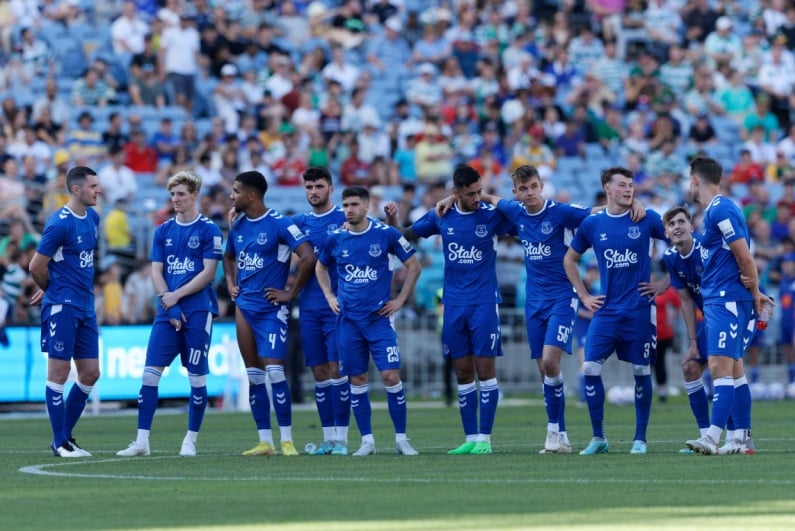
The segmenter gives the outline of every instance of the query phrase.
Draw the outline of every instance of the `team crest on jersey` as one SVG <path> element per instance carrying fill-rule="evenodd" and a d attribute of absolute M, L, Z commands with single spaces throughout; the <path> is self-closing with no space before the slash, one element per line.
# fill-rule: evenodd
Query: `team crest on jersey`
<path fill-rule="evenodd" d="M 703 274 L 703 266 L 701 265 L 697 265 L 696 267 L 696 271 L 699 276 L 702 276 Z"/>
<path fill-rule="evenodd" d="M 200 243 L 198 236 L 191 236 L 189 239 L 188 243 L 188 247 L 192 249 L 195 249 L 199 247 Z"/>
<path fill-rule="evenodd" d="M 639 238 L 641 234 L 640 231 L 639 227 L 635 226 L 631 226 L 633 227 L 630 227 L 628 233 L 628 237 L 631 239 L 635 239 Z"/>
<path fill-rule="evenodd" d="M 541 232 L 546 235 L 552 233 L 554 229 L 553 230 L 552 224 L 548 221 L 544 221 L 541 226 Z"/>
<path fill-rule="evenodd" d="M 259 233 L 257 238 L 256 240 L 257 244 L 262 245 L 264 245 L 268 240 L 267 234 L 265 233 Z"/>
<path fill-rule="evenodd" d="M 329 234 L 337 230 L 338 229 L 338 225 L 334 224 L 330 224 L 327 228 L 327 233 Z"/>
<path fill-rule="evenodd" d="M 56 341 L 53 347 L 56 351 L 61 352 L 65 349 L 64 344 L 62 341 Z"/>
<path fill-rule="evenodd" d="M 475 231 L 475 235 L 479 237 L 486 237 L 488 233 L 486 225 L 476 225 Z"/>
<path fill-rule="evenodd" d="M 383 253 L 381 249 L 380 244 L 371 244 L 369 250 L 369 255 L 375 258 L 379 256 Z"/>

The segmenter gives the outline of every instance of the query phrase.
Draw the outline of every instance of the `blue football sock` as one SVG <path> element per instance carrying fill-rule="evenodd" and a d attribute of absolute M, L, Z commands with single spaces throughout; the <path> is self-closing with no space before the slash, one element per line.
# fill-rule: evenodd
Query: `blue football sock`
<path fill-rule="evenodd" d="M 250 384 L 249 389 L 249 398 L 252 415 L 255 421 L 256 426 L 258 430 L 271 430 L 270 403 L 266 386 L 263 382 L 259 384 Z"/>
<path fill-rule="evenodd" d="M 758 383 L 759 378 L 760 370 L 758 366 L 755 366 L 750 368 L 749 372 L 750 378 L 750 382 L 753 383 Z"/>
<path fill-rule="evenodd" d="M 287 381 L 284 381 L 270 384 L 273 396 L 273 404 L 278 426 L 291 426 L 291 397 L 289 387 Z"/>
<path fill-rule="evenodd" d="M 357 386 L 351 384 L 351 405 L 353 414 L 360 432 L 361 436 L 372 435 L 371 418 L 371 407 L 368 390 L 368 384 Z"/>
<path fill-rule="evenodd" d="M 464 432 L 466 436 L 473 436 L 478 434 L 478 420 L 477 416 L 478 410 L 478 400 L 476 383 L 474 381 L 468 384 L 458 384 L 458 393 L 459 409 Z"/>
<path fill-rule="evenodd" d="M 604 424 L 604 408 L 605 392 L 603 382 L 601 376 L 591 376 L 585 375 L 585 381 L 586 399 L 588 406 L 592 429 L 593 437 L 605 439 Z"/>
<path fill-rule="evenodd" d="M 67 439 L 71 438 L 74 427 L 85 409 L 86 403 L 91 391 L 92 387 L 75 382 L 70 391 L 65 403 L 64 434 Z"/>
<path fill-rule="evenodd" d="M 563 379 L 561 374 L 555 377 L 544 376 L 543 389 L 546 412 L 548 417 L 548 423 L 556 424 L 560 424 L 561 405 L 563 394 Z"/>
<path fill-rule="evenodd" d="M 633 440 L 642 441 L 646 441 L 646 434 L 651 411 L 653 394 L 651 375 L 635 375 L 635 395 L 636 427 L 635 434 Z"/>
<path fill-rule="evenodd" d="M 207 406 L 208 396 L 206 385 L 201 387 L 191 387 L 191 394 L 188 415 L 188 430 L 192 432 L 199 432 Z"/>
<path fill-rule="evenodd" d="M 334 427 L 334 413 L 333 394 L 330 380 L 325 380 L 320 382 L 315 382 L 315 401 L 321 425 L 324 428 Z"/>
<path fill-rule="evenodd" d="M 733 378 L 730 376 L 714 379 L 714 393 L 712 411 L 712 418 L 711 425 L 722 429 L 726 426 L 727 420 L 733 409 L 735 390 Z M 737 419 L 734 419 L 736 425 Z"/>
<path fill-rule="evenodd" d="M 585 387 L 586 386 L 585 381 L 585 377 L 584 373 L 578 373 L 579 387 L 579 398 L 581 402 L 586 403 L 587 401 Z"/>
<path fill-rule="evenodd" d="M 151 428 L 158 403 L 158 387 L 154 386 L 142 385 L 139 392 L 138 403 L 138 429 L 151 430 Z"/>
<path fill-rule="evenodd" d="M 499 400 L 499 393 L 498 382 L 496 378 L 492 378 L 481 382 L 480 389 L 480 426 L 479 433 L 482 435 L 490 435 L 492 432 L 498 404 Z"/>
<path fill-rule="evenodd" d="M 710 424 L 709 415 L 709 404 L 706 392 L 703 384 L 701 380 L 697 380 L 693 382 L 686 382 L 685 384 L 691 409 L 700 430 L 708 428 Z"/>
<path fill-rule="evenodd" d="M 751 415 L 752 399 L 749 386 L 744 376 L 735 381 L 735 392 L 733 405 L 731 415 L 735 424 L 734 429 L 747 430 L 751 430 Z"/>
<path fill-rule="evenodd" d="M 561 385 L 562 391 L 560 402 L 560 408 L 558 424 L 559 424 L 559 432 L 566 432 L 567 430 L 566 426 L 565 413 L 566 405 L 565 386 Z"/>
<path fill-rule="evenodd" d="M 332 399 L 334 418 L 334 425 L 340 427 L 348 427 L 350 424 L 351 409 L 350 394 L 350 385 L 347 376 L 342 378 L 332 380 Z"/>
<path fill-rule="evenodd" d="M 67 440 L 64 432 L 65 418 L 65 407 L 63 393 L 63 385 L 54 383 L 48 381 L 45 388 L 45 393 L 46 407 L 51 425 L 53 436 L 53 445 L 57 447 Z"/>
<path fill-rule="evenodd" d="M 388 410 L 394 427 L 395 433 L 406 434 L 407 416 L 407 406 L 405 392 L 404 393 L 402 382 L 398 382 L 398 384 L 386 388 L 388 401 Z"/>

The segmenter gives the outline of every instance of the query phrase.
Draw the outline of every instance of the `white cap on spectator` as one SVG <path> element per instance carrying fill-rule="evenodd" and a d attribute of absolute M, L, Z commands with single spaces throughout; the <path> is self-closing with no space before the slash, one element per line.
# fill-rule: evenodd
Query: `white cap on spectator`
<path fill-rule="evenodd" d="M 403 27 L 401 22 L 399 18 L 393 16 L 389 18 L 385 21 L 385 27 L 393 31 L 398 32 L 402 31 Z"/>
<path fill-rule="evenodd" d="M 236 76 L 238 72 L 238 70 L 236 66 L 230 63 L 226 63 L 221 69 L 220 72 L 222 76 Z"/>
<path fill-rule="evenodd" d="M 716 24 L 716 29 L 721 30 L 727 30 L 731 28 L 733 24 L 731 18 L 727 16 L 722 16 L 717 19 Z"/>
<path fill-rule="evenodd" d="M 312 1 L 307 8 L 307 15 L 311 18 L 322 15 L 326 13 L 327 9 L 326 5 L 320 0 Z"/>
<path fill-rule="evenodd" d="M 369 190 L 369 195 L 372 197 L 377 197 L 383 199 L 385 190 L 383 186 L 379 185 L 373 185 Z"/>
<path fill-rule="evenodd" d="M 423 74 L 430 74 L 432 75 L 436 73 L 436 69 L 433 64 L 432 64 L 428 62 L 423 62 L 425 63 L 420 64 L 418 68 L 418 73 L 422 75 Z"/>

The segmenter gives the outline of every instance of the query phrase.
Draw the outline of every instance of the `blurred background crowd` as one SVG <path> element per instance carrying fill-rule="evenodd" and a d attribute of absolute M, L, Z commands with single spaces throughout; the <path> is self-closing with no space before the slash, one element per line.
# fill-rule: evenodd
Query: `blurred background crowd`
<path fill-rule="evenodd" d="M 0 2 L 0 259 L 3 297 L 11 304 L 10 322 L 36 322 L 24 295 L 34 289 L 25 272 L 46 217 L 66 202 L 65 171 L 80 163 L 97 169 L 101 186 L 103 224 L 97 290 L 100 320 L 106 324 L 150 322 L 153 309 L 146 257 L 153 227 L 171 214 L 164 182 L 174 172 L 190 168 L 203 178 L 202 211 L 224 225 L 232 179 L 241 171 L 257 169 L 269 179 L 268 205 L 284 212 L 306 210 L 301 174 L 309 166 L 328 166 L 339 188 L 356 183 L 370 187 L 375 217 L 386 199 L 397 201 L 404 223 L 410 223 L 446 194 L 453 167 L 466 162 L 481 172 L 487 190 L 511 196 L 510 171 L 523 163 L 538 166 L 550 198 L 587 204 L 599 202 L 599 170 L 618 163 L 633 170 L 639 199 L 660 212 L 687 201 L 688 160 L 701 152 L 720 160 L 726 172 L 725 191 L 743 205 L 753 236 L 753 248 L 767 290 L 779 290 L 782 257 L 795 251 L 795 122 L 792 118 L 795 80 L 795 5 L 789 0 L 136 0 L 13 0 Z M 500 277 L 508 307 L 522 304 L 524 271 L 521 245 L 509 239 L 500 242 Z M 438 242 L 432 240 L 419 243 L 426 267 L 417 290 L 415 310 L 432 312 L 443 265 Z"/>

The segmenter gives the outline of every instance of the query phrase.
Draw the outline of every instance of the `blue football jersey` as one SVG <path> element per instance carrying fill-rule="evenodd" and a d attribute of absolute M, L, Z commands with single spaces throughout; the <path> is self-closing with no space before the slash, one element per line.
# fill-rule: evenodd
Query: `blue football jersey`
<path fill-rule="evenodd" d="M 525 264 L 527 272 L 526 291 L 526 299 L 548 299 L 554 294 L 571 294 L 571 285 L 562 266 L 573 232 L 590 213 L 590 209 L 560 203 L 547 199 L 542 209 L 536 213 L 529 213 L 521 202 L 502 199 L 498 205 L 498 209 L 514 222 L 525 252 Z"/>
<path fill-rule="evenodd" d="M 235 256 L 237 263 L 237 278 L 239 293 L 235 302 L 240 308 L 261 311 L 269 309 L 276 311 L 280 309 L 279 305 L 264 304 L 265 288 L 285 289 L 288 278 L 292 252 L 301 244 L 308 241 L 306 237 L 290 218 L 285 217 L 272 208 L 256 220 L 243 216 L 236 220 L 230 230 L 225 253 Z"/>
<path fill-rule="evenodd" d="M 336 269 L 338 280 L 337 298 L 340 306 L 340 311 L 350 318 L 365 318 L 380 309 L 391 297 L 391 288 L 393 272 L 393 261 L 395 257 L 403 263 L 415 254 L 414 249 L 398 230 L 371 218 L 368 228 L 358 233 L 340 229 L 329 234 L 327 240 L 318 257 L 319 261 L 330 270 Z"/>
<path fill-rule="evenodd" d="M 781 326 L 791 329 L 795 320 L 795 277 L 790 277 L 782 274 L 779 284 L 780 285 L 778 302 L 781 319 Z"/>
<path fill-rule="evenodd" d="M 663 256 L 663 263 L 670 276 L 671 285 L 676 289 L 687 289 L 697 308 L 703 310 L 703 301 L 701 291 L 701 279 L 704 269 L 701 254 L 701 242 L 696 238 L 694 238 L 694 244 L 689 253 L 685 256 L 681 255 L 678 250 L 674 247 L 667 249 Z"/>
<path fill-rule="evenodd" d="M 441 219 L 433 210 L 427 213 L 412 225 L 413 230 L 419 237 L 428 237 L 437 234 L 441 235 L 445 259 L 443 304 L 448 305 L 465 305 L 502 302 L 496 274 L 497 236 L 515 232 L 514 224 L 498 210 L 489 204 L 481 203 L 479 209 L 473 212 L 462 212 L 455 206 Z"/>
<path fill-rule="evenodd" d="M 319 254 L 329 234 L 341 227 L 345 222 L 345 215 L 342 209 L 338 207 L 334 207 L 327 212 L 319 215 L 312 212 L 299 214 L 291 218 L 309 240 L 313 247 L 315 255 Z M 299 306 L 302 311 L 318 309 L 328 309 L 328 304 L 314 274 L 313 274 L 303 288 L 299 297 Z M 337 277 L 335 269 L 329 269 L 332 290 L 336 293 L 337 289 Z"/>
<path fill-rule="evenodd" d="M 48 263 L 49 285 L 42 301 L 44 305 L 57 304 L 67 304 L 94 311 L 94 258 L 98 235 L 99 216 L 93 208 L 88 208 L 85 215 L 79 216 L 65 206 L 50 216 L 45 226 L 37 250 L 38 254 L 52 258 Z"/>
<path fill-rule="evenodd" d="M 718 194 L 705 209 L 701 226 L 702 254 L 704 265 L 704 272 L 702 278 L 702 296 L 705 301 L 716 298 L 732 301 L 744 301 L 753 300 L 752 293 L 741 284 L 739 266 L 729 246 L 734 241 L 744 237 L 750 248 L 750 239 L 747 226 L 742 211 L 731 199 Z"/>
<path fill-rule="evenodd" d="M 607 310 L 616 311 L 638 309 L 651 304 L 651 300 L 639 294 L 638 288 L 639 282 L 649 282 L 651 277 L 651 266 L 652 238 L 666 240 L 664 229 L 660 214 L 647 208 L 645 217 L 637 223 L 632 221 L 629 211 L 617 216 L 610 215 L 606 210 L 588 216 L 581 224 L 571 243 L 571 248 L 582 255 L 589 247 L 593 247 L 600 274 L 601 294 L 605 296 L 604 304 L 599 311 Z"/>
<path fill-rule="evenodd" d="M 187 284 L 202 272 L 204 259 L 222 260 L 222 235 L 217 225 L 204 215 L 200 215 L 189 223 L 182 223 L 172 217 L 156 229 L 150 254 L 150 261 L 163 263 L 163 276 L 169 291 L 173 291 Z M 218 304 L 215 290 L 210 282 L 201 290 L 180 299 L 178 305 L 184 314 L 200 311 L 218 314 Z M 163 315 L 167 312 L 158 304 L 158 313 Z"/>

